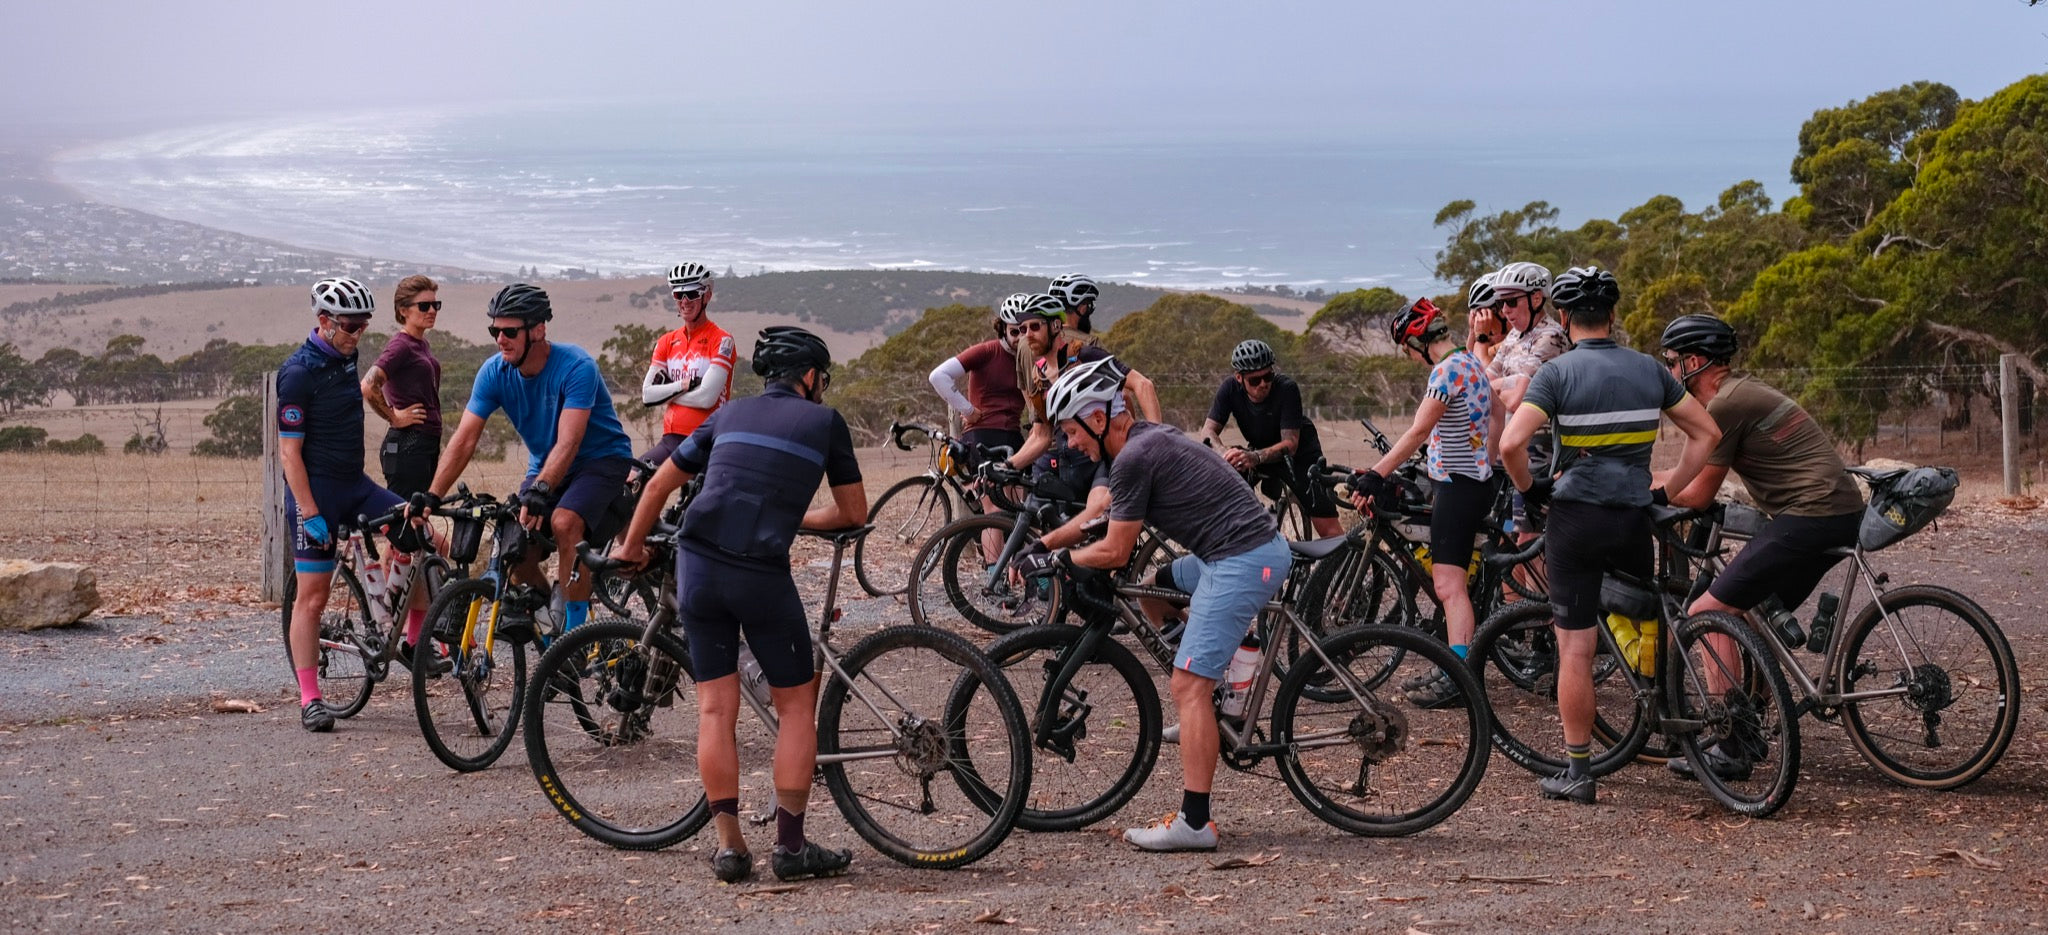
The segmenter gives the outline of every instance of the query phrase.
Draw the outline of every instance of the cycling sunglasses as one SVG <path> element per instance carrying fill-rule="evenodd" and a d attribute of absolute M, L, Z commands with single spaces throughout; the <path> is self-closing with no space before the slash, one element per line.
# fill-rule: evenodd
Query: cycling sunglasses
<path fill-rule="evenodd" d="M 343 332 L 351 335 L 360 333 L 368 327 L 372 318 L 368 316 L 330 316 L 336 328 Z"/>
<path fill-rule="evenodd" d="M 1047 329 L 1047 324 L 1041 320 L 1035 320 L 1018 325 L 1010 326 L 1007 333 L 1013 337 L 1022 335 L 1028 332 L 1039 332 Z"/>
<path fill-rule="evenodd" d="M 532 325 L 501 327 L 493 325 L 486 328 L 493 340 L 500 338 L 515 339 L 524 331 L 530 329 Z"/>
<path fill-rule="evenodd" d="M 1247 386 L 1262 386 L 1272 383 L 1274 375 L 1271 371 L 1258 374 L 1241 374 L 1240 378 Z"/>
<path fill-rule="evenodd" d="M 412 306 L 418 310 L 428 312 L 438 312 L 443 306 L 445 302 L 438 300 L 433 301 L 419 302 L 412 303 Z"/>
<path fill-rule="evenodd" d="M 705 291 L 701 290 L 672 290 L 672 297 L 677 300 L 690 301 L 696 300 L 703 297 Z"/>

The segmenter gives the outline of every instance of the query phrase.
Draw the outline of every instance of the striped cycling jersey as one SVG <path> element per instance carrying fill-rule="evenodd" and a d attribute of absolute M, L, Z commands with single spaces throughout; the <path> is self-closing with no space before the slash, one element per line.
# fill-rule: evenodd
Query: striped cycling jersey
<path fill-rule="evenodd" d="M 1490 431 L 1493 395 L 1491 385 L 1479 360 L 1463 347 L 1459 347 L 1434 366 L 1424 394 L 1444 404 L 1445 410 L 1431 430 L 1425 466 L 1432 480 L 1447 481 L 1456 475 L 1482 481 L 1491 478 L 1491 453 L 1493 446 Z"/>
<path fill-rule="evenodd" d="M 1606 337 L 1579 341 L 1575 348 L 1540 367 L 1521 403 L 1543 412 L 1556 427 L 1559 479 L 1555 498 L 1615 506 L 1641 506 L 1649 504 L 1649 464 L 1662 413 L 1681 403 L 1687 395 L 1682 385 L 1653 357 L 1622 347 Z"/>

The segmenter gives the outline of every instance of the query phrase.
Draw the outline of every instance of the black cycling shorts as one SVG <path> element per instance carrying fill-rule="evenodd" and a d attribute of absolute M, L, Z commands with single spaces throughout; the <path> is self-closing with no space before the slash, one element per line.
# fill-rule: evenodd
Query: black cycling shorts
<path fill-rule="evenodd" d="M 380 464 L 386 480 L 386 488 L 403 499 L 409 499 L 415 493 L 427 490 L 431 483 L 440 453 L 440 436 L 410 429 L 392 429 L 385 436 L 379 448 Z"/>
<path fill-rule="evenodd" d="M 981 459 L 973 446 L 989 448 L 1000 447 L 1008 447 L 1012 454 L 1021 449 L 1024 443 L 1024 436 L 1016 430 L 989 428 L 981 428 L 965 431 L 959 436 L 959 440 L 969 445 L 969 464 L 965 465 L 966 470 L 973 470 L 979 467 Z"/>
<path fill-rule="evenodd" d="M 1775 593 L 1786 610 L 1795 609 L 1804 602 L 1828 571 L 1840 561 L 1841 556 L 1828 554 L 1829 550 L 1855 545 L 1863 513 L 1859 511 L 1826 517 L 1781 516 L 1771 519 L 1735 556 L 1709 587 L 1709 593 L 1719 602 L 1748 611 Z"/>
<path fill-rule="evenodd" d="M 680 433 L 666 433 L 647 451 L 639 456 L 638 460 L 654 464 L 658 467 L 669 460 L 674 451 L 688 436 Z"/>
<path fill-rule="evenodd" d="M 1456 568 L 1470 565 L 1474 541 L 1495 501 L 1500 478 L 1497 474 L 1484 481 L 1454 473 L 1449 481 L 1435 481 L 1430 523 L 1430 546 L 1432 561 L 1437 564 L 1450 563 Z"/>
<path fill-rule="evenodd" d="M 1653 536 L 1649 516 L 1642 508 L 1595 505 L 1574 501 L 1553 501 L 1549 509 L 1544 552 L 1555 625 L 1564 630 L 1590 629 L 1602 620 L 1600 593 L 1602 580 L 1610 568 L 1647 580 L 1654 572 Z"/>
<path fill-rule="evenodd" d="M 766 569 L 721 560 L 682 548 L 677 549 L 678 611 L 697 681 L 702 682 L 735 674 L 742 633 L 771 687 L 787 688 L 799 686 L 815 677 L 811 636 L 800 597 L 788 568 Z"/>

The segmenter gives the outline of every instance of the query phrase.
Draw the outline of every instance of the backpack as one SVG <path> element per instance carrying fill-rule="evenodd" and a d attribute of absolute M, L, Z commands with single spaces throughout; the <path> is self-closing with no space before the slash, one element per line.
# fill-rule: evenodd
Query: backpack
<path fill-rule="evenodd" d="M 1959 485 L 1959 478 L 1951 467 L 1921 467 L 1870 477 L 1871 495 L 1859 529 L 1859 544 L 1867 551 L 1881 550 L 1913 534 L 1932 522 L 1949 506 Z"/>

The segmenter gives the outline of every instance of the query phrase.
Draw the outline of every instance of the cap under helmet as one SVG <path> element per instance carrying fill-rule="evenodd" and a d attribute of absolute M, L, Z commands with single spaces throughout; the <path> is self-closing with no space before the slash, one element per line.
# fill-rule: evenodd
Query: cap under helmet
<path fill-rule="evenodd" d="M 1549 292 L 1550 300 L 1560 308 L 1570 311 L 1611 312 L 1620 297 L 1619 285 L 1611 273 L 1596 266 L 1572 267 L 1556 277 Z"/>
<path fill-rule="evenodd" d="M 684 262 L 671 268 L 668 275 L 668 283 L 671 290 L 701 288 L 709 285 L 714 276 L 703 264 L 696 262 Z"/>
<path fill-rule="evenodd" d="M 1532 262 L 1519 261 L 1507 264 L 1494 274 L 1494 287 L 1496 291 L 1509 291 L 1527 293 L 1549 290 L 1552 278 L 1548 269 Z"/>
<path fill-rule="evenodd" d="M 1733 328 L 1717 317 L 1703 314 L 1689 314 L 1673 320 L 1664 331 L 1660 340 L 1663 348 L 1683 354 L 1694 354 L 1706 357 L 1711 361 L 1726 361 L 1732 359 L 1739 350 L 1739 341 Z"/>
<path fill-rule="evenodd" d="M 1233 370 L 1242 373 L 1272 367 L 1275 360 L 1274 352 L 1266 342 L 1256 339 L 1249 339 L 1239 343 L 1233 350 L 1231 356 L 1231 365 Z"/>
<path fill-rule="evenodd" d="M 1047 293 L 1062 301 L 1067 308 L 1076 308 L 1099 297 L 1100 289 L 1092 279 L 1082 274 L 1065 274 L 1052 280 L 1048 286 Z"/>
<path fill-rule="evenodd" d="M 1402 347 L 1424 352 L 1429 345 L 1444 338 L 1448 333 L 1448 324 L 1440 310 L 1427 297 L 1419 299 L 1395 315 L 1390 327 L 1390 336 L 1397 347 Z"/>
<path fill-rule="evenodd" d="M 545 291 L 536 286 L 523 283 L 514 283 L 503 288 L 493 297 L 488 306 L 488 316 L 495 319 L 505 317 L 522 319 L 530 325 L 550 321 L 553 317 L 550 299 Z"/>
<path fill-rule="evenodd" d="M 1068 367 L 1053 383 L 1045 396 L 1047 417 L 1055 423 L 1077 417 L 1096 403 L 1115 411 L 1115 402 L 1121 397 L 1128 369 L 1113 357 L 1106 357 Z"/>
<path fill-rule="evenodd" d="M 756 374 L 768 379 L 797 376 L 810 369 L 829 372 L 831 361 L 829 350 L 822 339 L 800 327 L 790 326 L 771 326 L 762 330 L 757 338 L 751 360 L 751 367 Z"/>
<path fill-rule="evenodd" d="M 1469 309 L 1487 308 L 1496 305 L 1499 301 L 1495 286 L 1499 271 L 1487 273 L 1475 279 L 1469 287 L 1467 305 Z"/>
<path fill-rule="evenodd" d="M 1034 293 L 1012 293 L 1001 302 L 997 317 L 1006 325 L 1014 325 L 1022 323 L 1028 315 L 1025 310 L 1029 301 L 1033 298 Z"/>
<path fill-rule="evenodd" d="M 311 287 L 311 303 L 313 311 L 320 314 L 337 315 L 365 315 L 374 313 L 374 300 L 370 292 L 357 280 L 347 277 L 337 277 L 319 280 Z"/>

